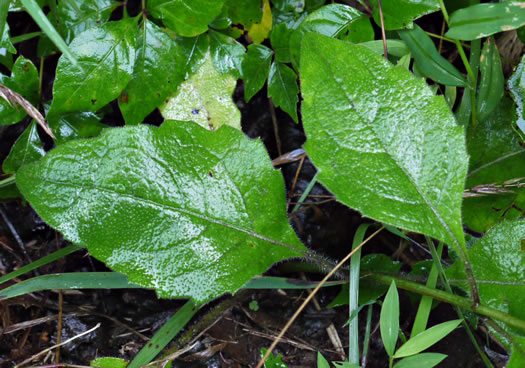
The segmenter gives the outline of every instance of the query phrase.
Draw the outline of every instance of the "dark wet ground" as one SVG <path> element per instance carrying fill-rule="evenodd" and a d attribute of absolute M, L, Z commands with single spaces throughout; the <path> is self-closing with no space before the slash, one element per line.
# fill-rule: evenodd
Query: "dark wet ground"
<path fill-rule="evenodd" d="M 124 290 L 79 290 L 62 292 L 62 303 L 57 291 L 37 292 L 0 303 L 0 367 L 11 367 L 50 346 L 57 341 L 57 313 L 62 310 L 62 342 L 100 323 L 101 328 L 60 348 L 60 362 L 87 366 L 96 357 L 111 356 L 132 359 L 151 337 L 182 305 L 182 301 L 157 299 L 153 292 L 139 289 Z M 226 296 L 205 306 L 179 336 L 167 347 L 171 350 L 192 347 L 173 363 L 172 367 L 254 367 L 259 358 L 261 347 L 268 347 L 284 325 L 308 294 L 305 290 L 289 291 L 243 291 L 234 297 Z M 342 327 L 348 318 L 347 307 L 324 308 L 339 293 L 337 287 L 323 289 L 318 293 L 319 311 L 311 303 L 285 336 L 286 341 L 279 344 L 275 352 L 282 354 L 289 367 L 315 367 L 317 351 L 321 351 L 328 360 L 343 360 L 328 337 L 326 329 L 332 323 L 346 352 L 348 343 L 347 329 Z M 332 200 L 329 193 L 317 183 L 302 210 L 290 216 L 290 222 L 301 238 L 310 247 L 335 260 L 340 259 L 349 252 L 355 230 L 364 220 L 355 212 Z M 42 257 L 69 244 L 40 220 L 30 207 L 18 201 L 0 201 L 0 276 Z M 242 100 L 243 88 L 240 82 L 234 96 L 242 113 L 243 131 L 252 138 L 261 137 L 272 159 L 302 146 L 305 139 L 302 129 L 283 112 L 275 108 L 275 118 L 278 126 L 280 145 L 278 149 L 270 105 L 263 89 L 247 104 Z M 458 329 L 430 350 L 450 355 L 439 367 L 483 367 L 482 363 L 463 330 Z M 315 167 L 306 159 L 281 166 L 291 208 L 308 185 L 315 173 Z M 91 258 L 84 249 L 14 281 L 42 274 L 107 270 L 103 264 Z M 380 306 L 373 306 L 372 331 L 366 367 L 388 367 L 387 359 L 381 343 L 378 324 Z M 0 162 L 6 157 L 12 144 L 28 123 L 27 119 L 18 125 L 0 128 Z M 364 248 L 363 254 L 382 252 L 391 255 L 398 249 L 398 240 L 386 233 Z M 408 336 L 417 308 L 401 290 L 401 326 Z M 478 330 L 478 340 L 491 356 L 496 367 L 502 367 L 505 357 L 493 352 L 501 350 Z M 450 306 L 441 304 L 432 312 L 430 325 L 458 318 Z M 51 86 L 57 59 L 53 56 L 46 59 L 44 98 L 51 98 Z M 403 253 L 395 256 L 411 264 L 428 256 L 409 245 Z M 273 267 L 268 274 L 300 278 L 301 274 L 285 272 L 285 264 Z M 121 125 L 122 119 L 114 103 L 113 110 L 104 120 L 111 125 Z M 18 45 L 22 54 L 30 58 L 35 46 L 29 41 Z M 13 20 L 20 28 L 16 34 L 31 32 L 29 21 Z M 54 354 L 42 356 L 31 365 L 53 364 Z M 157 111 L 147 118 L 147 123 L 158 124 L 163 120 Z M 365 312 L 360 313 L 360 337 L 364 336 Z M 210 322 L 209 315 L 225 307 L 229 307 Z M 307 278 L 318 280 L 320 275 L 306 274 Z M 33 321 L 33 326 L 22 325 Z"/>

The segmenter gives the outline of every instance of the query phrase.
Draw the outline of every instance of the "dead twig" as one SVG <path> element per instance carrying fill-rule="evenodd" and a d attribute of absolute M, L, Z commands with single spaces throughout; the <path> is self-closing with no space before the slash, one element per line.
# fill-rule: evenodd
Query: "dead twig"
<path fill-rule="evenodd" d="M 18 93 L 5 86 L 0 83 L 0 97 L 2 98 L 10 105 L 17 110 L 17 105 L 20 105 L 26 112 L 30 116 L 36 121 L 49 136 L 55 139 L 55 137 L 47 123 L 40 112 L 28 101 Z"/>

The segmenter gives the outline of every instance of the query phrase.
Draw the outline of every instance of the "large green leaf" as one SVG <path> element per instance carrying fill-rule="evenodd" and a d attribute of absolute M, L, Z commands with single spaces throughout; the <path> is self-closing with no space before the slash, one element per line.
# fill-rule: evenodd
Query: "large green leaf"
<path fill-rule="evenodd" d="M 0 83 L 23 96 L 27 100 L 34 105 L 38 100 L 39 79 L 37 70 L 30 60 L 26 59 L 22 56 L 19 56 L 13 66 L 10 77 L 0 74 Z M 26 116 L 25 110 L 16 105 L 16 107 L 11 105 L 1 97 L 0 99 L 0 125 L 9 125 L 17 123 Z"/>
<path fill-rule="evenodd" d="M 23 133 L 18 137 L 9 154 L 2 164 L 3 171 L 8 174 L 14 174 L 23 165 L 37 160 L 44 156 L 45 152 L 37 132 L 37 126 L 35 121 L 33 120 Z"/>
<path fill-rule="evenodd" d="M 210 46 L 210 53 L 214 64 L 217 70 L 222 74 L 231 74 L 237 78 L 241 78 L 242 64 L 245 54 L 245 50 L 244 46 L 232 38 L 219 32 L 209 30 Z"/>
<path fill-rule="evenodd" d="M 388 30 L 394 30 L 412 26 L 414 20 L 426 14 L 439 10 L 439 0 L 390 0 L 381 2 L 385 28 Z M 379 14 L 378 0 L 370 0 L 373 10 L 374 19 L 377 25 L 381 25 Z"/>
<path fill-rule="evenodd" d="M 480 67 L 481 77 L 479 86 L 478 101 L 478 121 L 479 119 L 482 123 L 487 117 L 498 105 L 504 94 L 504 77 L 499 52 L 496 46 L 493 38 L 488 38 L 484 45 L 480 59 Z"/>
<path fill-rule="evenodd" d="M 16 181 L 22 193 L 41 217 L 73 243 L 87 247 L 90 253 L 113 269 L 126 274 L 131 282 L 147 287 L 154 287 L 160 297 L 191 297 L 198 303 L 213 299 L 226 292 L 235 292 L 253 277 L 265 271 L 271 264 L 290 257 L 304 256 L 306 250 L 288 223 L 282 176 L 273 167 L 261 142 L 250 140 L 235 128 L 223 127 L 213 133 L 190 122 L 165 122 L 160 128 L 144 125 L 107 129 L 98 137 L 90 140 L 75 140 L 59 146 L 37 163 L 24 166 L 18 171 Z"/>
<path fill-rule="evenodd" d="M 274 104 L 286 112 L 293 118 L 295 122 L 298 122 L 297 110 L 298 96 L 299 90 L 297 84 L 297 76 L 294 71 L 285 64 L 274 61 L 271 65 L 268 80 L 268 97 L 271 97 Z"/>
<path fill-rule="evenodd" d="M 401 38 L 406 44 L 412 53 L 418 68 L 426 77 L 430 78 L 439 83 L 451 86 L 467 86 L 467 82 L 463 75 L 446 59 L 439 54 L 433 42 L 427 34 L 418 26 L 415 24 L 413 30 L 404 30 L 398 32 Z"/>
<path fill-rule="evenodd" d="M 209 45 L 209 38 L 207 34 L 203 34 L 196 37 L 178 37 L 177 42 L 181 50 L 184 55 L 186 61 L 184 66 L 185 72 L 185 79 L 189 78 L 205 61 L 207 57 L 208 53 Z"/>
<path fill-rule="evenodd" d="M 148 8 L 153 16 L 162 20 L 166 26 L 174 31 L 179 35 L 189 37 L 195 36 L 205 32 L 208 28 L 208 24 L 212 22 L 220 13 L 225 0 L 150 0 L 148 3 Z"/>
<path fill-rule="evenodd" d="M 244 95 L 247 102 L 264 86 L 269 73 L 272 54 L 272 50 L 262 45 L 257 45 L 253 44 L 248 47 L 248 52 L 242 64 L 243 76 L 245 83 Z"/>
<path fill-rule="evenodd" d="M 299 26 L 292 34 L 290 38 L 290 51 L 296 71 L 300 61 L 301 42 L 305 34 L 311 32 L 320 34 L 332 37 L 336 37 L 344 32 L 352 22 L 362 18 L 364 14 L 354 8 L 347 5 L 339 4 L 330 4 L 318 9 L 307 16 Z"/>
<path fill-rule="evenodd" d="M 236 80 L 232 75 L 219 73 L 213 64 L 208 53 L 206 61 L 201 66 L 198 71 L 187 80 L 181 84 L 176 92 L 172 97 L 168 98 L 166 103 L 160 107 L 161 112 L 166 119 L 186 121 L 193 121 L 206 128 L 214 130 L 223 125 L 228 125 L 240 130 L 241 128 L 241 119 L 240 112 L 233 100 L 232 97 L 236 84 Z"/>
<path fill-rule="evenodd" d="M 519 137 L 514 133 L 512 125 L 516 118 L 513 105 L 509 98 L 504 98 L 494 111 L 467 134 L 468 138 L 468 151 L 470 156 L 469 173 L 467 177 L 466 188 L 472 188 L 479 185 L 496 184 L 501 185 L 509 180 L 525 177 L 525 148 L 520 145 Z M 522 211 L 525 207 L 525 188 L 514 188 L 510 187 L 504 189 L 510 191 L 497 194 L 465 198 L 463 205 L 463 215 L 465 223 L 472 229 L 478 232 L 484 232 L 494 225 L 503 217 L 515 217 L 523 215 Z"/>
<path fill-rule="evenodd" d="M 454 118 L 443 98 L 434 95 L 427 85 L 402 67 L 394 67 L 382 57 L 367 48 L 309 33 L 304 40 L 301 71 L 303 125 L 307 136 L 306 151 L 320 172 L 318 178 L 341 202 L 360 211 L 366 216 L 394 226 L 429 235 L 459 249 L 465 245 L 461 217 L 461 202 L 468 161 L 462 127 L 457 126 Z"/>
<path fill-rule="evenodd" d="M 284 23 L 282 23 L 272 28 L 272 31 L 270 35 L 271 45 L 273 50 L 275 54 L 275 60 L 279 62 L 286 63 L 291 62 L 291 58 L 289 44 L 290 38 L 294 30 L 289 29 Z"/>
<path fill-rule="evenodd" d="M 65 42 L 68 44 L 78 35 L 89 28 L 99 26 L 107 22 L 112 12 L 118 4 L 112 0 L 60 0 L 56 6 L 56 10 L 57 28 L 63 37 Z"/>
<path fill-rule="evenodd" d="M 449 30 L 445 35 L 450 38 L 461 40 L 473 40 L 492 35 L 493 34 L 518 28 L 525 25 L 525 3 L 517 1 L 508 1 L 500 3 L 479 4 L 458 10 L 451 15 L 449 25 Z"/>
<path fill-rule="evenodd" d="M 144 118 L 163 102 L 168 95 L 176 90 L 178 85 L 183 81 L 185 73 L 184 56 L 177 43 L 173 40 L 160 28 L 153 23 L 145 19 L 137 35 L 136 48 L 137 49 L 132 78 L 122 93 L 119 99 L 119 107 L 127 124 L 140 124 Z"/>
<path fill-rule="evenodd" d="M 115 22 L 110 22 L 99 28 L 92 28 L 82 33 L 71 42 L 70 47 L 73 54 L 78 60 L 81 69 L 73 65 L 67 58 L 61 57 L 58 64 L 53 89 L 54 97 L 48 114 L 51 118 L 61 114 L 79 111 L 95 111 L 119 96 L 121 92 L 128 83 L 132 75 L 135 59 L 135 19 L 129 19 Z"/>
<path fill-rule="evenodd" d="M 484 237 L 475 243 L 468 251 L 474 275 L 478 281 L 479 293 L 482 304 L 489 306 L 521 319 L 525 321 L 525 310 L 523 306 L 525 302 L 525 253 L 523 249 L 523 241 L 525 237 L 525 219 L 505 221 L 496 225 L 486 233 Z M 456 263 L 447 270 L 451 283 L 468 290 L 464 271 L 460 264 Z M 503 326 L 510 333 L 518 333 L 509 327 Z"/>

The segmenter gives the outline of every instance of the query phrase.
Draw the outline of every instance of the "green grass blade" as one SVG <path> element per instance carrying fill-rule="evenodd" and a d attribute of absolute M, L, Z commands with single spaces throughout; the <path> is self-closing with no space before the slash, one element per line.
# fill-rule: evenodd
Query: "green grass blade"
<path fill-rule="evenodd" d="M 410 336 L 413 337 L 417 335 L 426 329 L 427 324 L 433 300 L 430 296 L 424 295 L 421 299 L 416 316 Z M 436 286 L 438 275 L 438 266 L 435 264 L 433 264 L 427 281 L 426 286 L 431 288 L 435 288 Z M 439 258 L 441 258 L 443 247 L 443 243 L 439 242 L 438 251 Z"/>
<path fill-rule="evenodd" d="M 164 324 L 155 334 L 152 338 L 141 350 L 130 363 L 127 368 L 138 368 L 150 363 L 168 343 L 173 339 L 198 311 L 200 306 L 195 306 L 193 302 L 190 300 L 185 303 L 183 307 L 178 310 L 169 321 Z"/>
<path fill-rule="evenodd" d="M 48 264 L 66 256 L 82 248 L 76 245 L 71 245 L 66 247 L 48 255 L 43 257 L 38 260 L 20 268 L 4 276 L 0 277 L 0 284 L 1 284 L 14 278 L 36 269 L 44 265 Z"/>
<path fill-rule="evenodd" d="M 113 289 L 140 288 L 140 286 L 130 283 L 125 275 L 115 272 L 78 272 L 74 273 L 54 274 L 40 276 L 26 280 L 0 291 L 0 300 L 12 298 L 21 295 L 44 290 L 59 289 Z"/>
<path fill-rule="evenodd" d="M 48 37 L 57 47 L 71 62 L 73 64 L 80 67 L 78 64 L 77 60 L 70 51 L 64 40 L 49 21 L 46 16 L 38 5 L 35 0 L 20 0 L 26 11 L 30 14 L 34 21 L 38 24 L 41 29 Z"/>
<path fill-rule="evenodd" d="M 351 257 L 349 284 L 349 314 L 350 316 L 357 311 L 359 307 L 358 303 L 359 289 L 359 278 L 360 266 L 361 250 L 359 250 Z M 358 325 L 358 318 L 352 318 L 349 323 L 349 362 L 355 364 L 359 364 L 359 343 L 358 336 L 359 338 Z M 353 240 L 352 249 L 354 249 L 363 242 L 366 231 L 371 224 L 363 224 L 358 227 Z"/>
<path fill-rule="evenodd" d="M 0 181 L 0 188 L 8 186 L 14 184 L 16 182 L 15 177 L 16 176 L 10 176 L 5 179 L 1 180 Z"/>
<path fill-rule="evenodd" d="M 401 358 L 411 356 L 420 353 L 436 343 L 446 336 L 461 324 L 462 320 L 458 319 L 445 322 L 432 327 L 422 332 L 409 340 L 398 349 L 394 355 L 394 358 Z"/>
<path fill-rule="evenodd" d="M 392 281 L 382 305 L 380 316 L 380 329 L 382 342 L 389 357 L 392 357 L 394 353 L 398 337 L 399 325 L 399 299 L 395 281 Z"/>

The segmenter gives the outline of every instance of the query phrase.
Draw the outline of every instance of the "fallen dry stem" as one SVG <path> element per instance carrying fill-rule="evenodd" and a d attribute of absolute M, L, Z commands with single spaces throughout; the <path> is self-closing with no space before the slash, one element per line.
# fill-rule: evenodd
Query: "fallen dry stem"
<path fill-rule="evenodd" d="M 263 357 L 259 362 L 255 368 L 262 368 L 266 360 L 270 355 L 276 346 L 289 328 L 297 318 L 307 305 L 313 298 L 321 287 L 332 277 L 335 272 L 355 254 L 363 246 L 385 228 L 382 225 L 379 229 L 367 238 L 356 247 L 342 260 L 328 273 L 312 292 L 304 301 L 287 323 L 283 328 L 277 337 L 273 342 Z"/>

